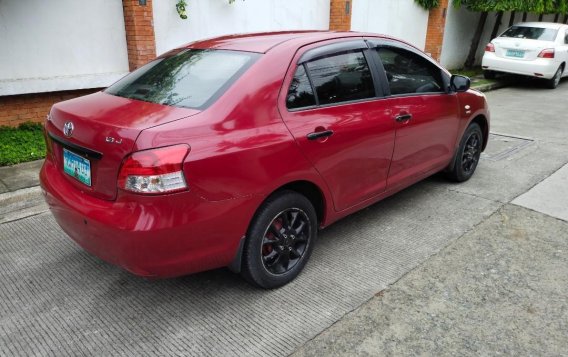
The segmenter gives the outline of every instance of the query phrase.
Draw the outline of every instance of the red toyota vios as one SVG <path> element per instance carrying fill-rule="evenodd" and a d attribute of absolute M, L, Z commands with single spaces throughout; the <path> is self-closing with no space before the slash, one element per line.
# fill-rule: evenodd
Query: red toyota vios
<path fill-rule="evenodd" d="M 45 123 L 48 154 L 41 172 L 41 183 L 53 215 L 64 231 L 88 252 L 141 276 L 170 277 L 227 266 L 258 286 L 270 289 L 288 283 L 300 273 L 311 255 L 319 229 L 443 169 L 452 180 L 465 181 L 473 175 L 489 133 L 489 113 L 484 95 L 469 88 L 469 78 L 451 75 L 418 49 L 398 40 L 370 33 L 311 32 L 269 33 L 222 37 L 194 43 L 174 50 L 141 67 L 104 91 L 54 105 Z"/>

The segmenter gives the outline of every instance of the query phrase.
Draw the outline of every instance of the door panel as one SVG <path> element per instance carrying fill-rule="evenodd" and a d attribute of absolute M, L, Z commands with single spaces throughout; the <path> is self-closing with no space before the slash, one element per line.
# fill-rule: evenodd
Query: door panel
<path fill-rule="evenodd" d="M 413 117 L 409 120 L 396 123 L 396 132 L 395 145 L 388 183 L 389 187 L 401 184 L 405 185 L 416 177 L 437 167 L 446 165 L 452 159 L 459 123 L 457 110 L 458 104 L 456 95 L 441 94 L 410 97 L 401 97 L 389 99 L 395 117 L 401 113 L 407 113 Z"/>
<path fill-rule="evenodd" d="M 283 113 L 284 120 L 303 152 L 325 180 L 333 196 L 335 209 L 339 211 L 354 205 L 385 190 L 390 162 L 394 145 L 394 123 L 391 110 L 384 105 L 384 101 L 376 99 L 371 101 L 347 104 L 332 107 L 318 108 L 303 111 Z M 314 140 L 308 139 L 308 134 L 329 129 L 334 133 L 330 136 Z"/>

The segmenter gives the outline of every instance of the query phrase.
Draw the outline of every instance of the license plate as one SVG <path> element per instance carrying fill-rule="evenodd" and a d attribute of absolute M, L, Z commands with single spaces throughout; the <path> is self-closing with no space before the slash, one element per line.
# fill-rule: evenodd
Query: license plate
<path fill-rule="evenodd" d="M 73 177 L 87 186 L 91 186 L 91 168 L 90 161 L 66 149 L 63 149 L 64 163 L 64 172 Z"/>
<path fill-rule="evenodd" d="M 525 51 L 519 50 L 510 50 L 510 49 L 506 51 L 506 56 L 511 57 L 519 58 L 523 58 L 525 53 Z"/>

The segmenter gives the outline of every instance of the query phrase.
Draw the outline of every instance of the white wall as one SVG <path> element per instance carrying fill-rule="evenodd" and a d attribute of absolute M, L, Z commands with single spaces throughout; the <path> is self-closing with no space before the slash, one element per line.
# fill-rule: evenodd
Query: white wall
<path fill-rule="evenodd" d="M 440 61 L 442 65 L 450 69 L 457 69 L 462 68 L 468 55 L 472 39 L 481 13 L 475 12 L 471 12 L 464 7 L 457 9 L 450 5 L 447 11 L 446 24 Z M 475 64 L 479 65 L 483 56 L 485 44 L 491 40 L 491 35 L 496 19 L 496 13 L 489 13 L 476 55 L 476 60 Z M 504 32 L 509 26 L 510 12 L 503 15 L 498 34 Z M 539 14 L 528 14 L 526 21 L 538 21 Z M 522 22 L 522 12 L 515 12 L 514 23 Z M 542 21 L 547 22 L 553 22 L 555 15 L 545 15 Z M 562 20 L 563 16 L 559 18 Z"/>
<path fill-rule="evenodd" d="M 361 31 L 378 33 L 393 36 L 404 40 L 423 50 L 425 46 L 429 12 L 416 4 L 414 0 L 353 0 L 352 8 L 351 29 L 355 31 Z"/>
<path fill-rule="evenodd" d="M 6 95 L 108 86 L 128 72 L 128 63 L 123 14 L 121 0 L 59 0 L 55 1 L 37 0 L 0 0 L 0 95 Z"/>
<path fill-rule="evenodd" d="M 327 30 L 329 26 L 329 18 L 330 4 L 329 0 L 236 0 L 233 4 L 229 4 L 227 0 L 189 0 L 187 9 L 188 19 L 184 20 L 180 19 L 175 8 L 175 0 L 154 0 L 153 4 L 154 16 L 154 26 L 156 41 L 156 50 L 158 55 L 178 46 L 197 40 L 222 35 L 240 33 L 284 30 L 307 29 Z"/>

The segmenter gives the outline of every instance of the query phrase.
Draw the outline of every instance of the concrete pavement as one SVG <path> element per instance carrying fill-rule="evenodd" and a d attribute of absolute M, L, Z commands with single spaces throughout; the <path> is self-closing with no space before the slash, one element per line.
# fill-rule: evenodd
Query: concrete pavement
<path fill-rule="evenodd" d="M 257 291 L 226 269 L 171 280 L 149 281 L 135 277 L 86 254 L 64 235 L 47 212 L 0 225 L 0 355 L 219 355 L 284 356 L 296 351 L 300 354 L 320 354 L 328 344 L 343 354 L 432 354 L 442 352 L 468 355 L 526 350 L 553 354 L 561 345 L 560 338 L 568 339 L 563 324 L 567 302 L 555 298 L 565 293 L 560 286 L 568 274 L 562 252 L 568 251 L 564 222 L 508 203 L 533 188 L 568 163 L 568 126 L 561 103 L 568 93 L 566 80 L 556 91 L 521 86 L 488 93 L 493 115 L 491 142 L 473 179 L 463 184 L 449 183 L 439 174 L 324 230 L 305 272 L 291 284 L 275 291 Z M 538 304 L 525 311 L 537 311 L 524 327 L 524 314 L 511 321 L 517 311 L 503 308 L 539 300 L 555 308 L 543 309 Z M 486 329 L 508 339 L 507 349 L 497 349 L 499 340 L 487 341 Z M 340 337 L 324 338 L 346 323 L 351 329 L 338 336 L 354 336 L 351 342 Z M 365 308 L 390 298 L 390 309 Z M 551 342 L 549 350 L 534 344 L 534 339 Z M 517 236 L 525 240 L 518 245 L 506 245 Z M 392 336 L 388 345 L 382 343 L 379 335 Z M 350 322 L 362 310 L 363 322 Z M 465 290 L 460 281 L 472 282 Z M 494 280 L 482 279 L 482 271 Z M 431 305 L 435 310 L 434 316 L 428 315 Z M 518 333 L 511 333 L 510 320 Z M 440 302 L 447 290 L 450 297 Z M 544 276 L 551 279 L 539 285 Z M 362 348 L 353 347 L 353 340 Z"/>
<path fill-rule="evenodd" d="M 508 204 L 441 252 L 345 317 L 294 353 L 293 357 L 308 356 L 379 356 L 425 355 L 436 356 L 562 356 L 568 351 L 568 261 L 568 223 L 531 210 Z"/>

